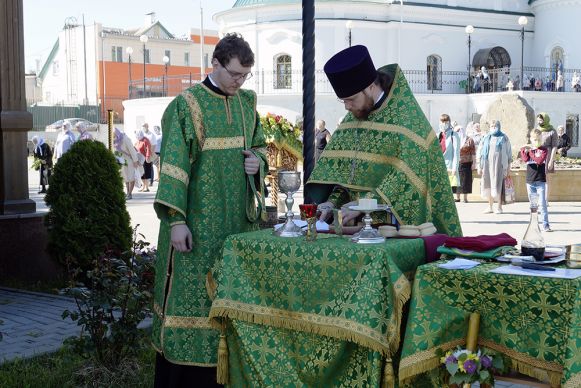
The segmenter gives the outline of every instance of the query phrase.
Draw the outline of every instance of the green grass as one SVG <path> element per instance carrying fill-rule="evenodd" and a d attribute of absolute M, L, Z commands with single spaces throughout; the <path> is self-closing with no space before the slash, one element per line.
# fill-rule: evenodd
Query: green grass
<path fill-rule="evenodd" d="M 23 290 L 52 294 L 58 295 L 59 290 L 66 287 L 66 281 L 61 279 L 37 281 L 39 280 L 8 279 L 4 278 L 0 280 L 0 287 L 4 287 Z"/>
<path fill-rule="evenodd" d="M 24 360 L 18 360 L 0 365 L 0 387 L 34 388 L 38 387 L 49 388 L 88 387 L 141 387 L 145 388 L 153 386 L 155 363 L 155 352 L 149 345 L 144 343 L 136 358 L 129 360 L 114 371 L 95 366 L 92 362 L 81 357 L 64 348 L 55 353 Z"/>

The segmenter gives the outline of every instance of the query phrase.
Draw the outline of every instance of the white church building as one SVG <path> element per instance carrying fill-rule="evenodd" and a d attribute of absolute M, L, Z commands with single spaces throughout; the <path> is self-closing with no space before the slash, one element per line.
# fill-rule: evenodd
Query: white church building
<path fill-rule="evenodd" d="M 422 1 L 364 0 L 317 0 L 315 17 L 316 118 L 326 120 L 331 131 L 345 113 L 343 105 L 337 101 L 322 69 L 326 61 L 337 52 L 351 45 L 362 44 L 367 46 L 377 67 L 398 62 L 429 121 L 436 127 L 439 115 L 445 112 L 460 124 L 479 119 L 490 104 L 504 94 L 516 94 L 524 99 L 535 112 L 548 112 L 554 125 L 565 125 L 575 147 L 570 153 L 579 155 L 579 116 L 581 112 L 581 93 L 575 93 L 572 82 L 581 71 L 581 48 L 577 42 L 581 32 L 581 0 L 442 0 Z M 253 75 L 243 86 L 257 91 L 260 111 L 282 114 L 293 122 L 302 116 L 302 12 L 300 0 L 237 0 L 232 8 L 214 15 L 220 34 L 239 31 L 250 44 L 256 57 Z M 159 117 L 170 98 L 161 98 L 154 101 L 130 100 L 124 103 L 126 120 L 159 122 Z M 482 83 L 478 71 L 483 68 L 489 79 Z M 468 68 L 472 76 L 468 80 Z"/>

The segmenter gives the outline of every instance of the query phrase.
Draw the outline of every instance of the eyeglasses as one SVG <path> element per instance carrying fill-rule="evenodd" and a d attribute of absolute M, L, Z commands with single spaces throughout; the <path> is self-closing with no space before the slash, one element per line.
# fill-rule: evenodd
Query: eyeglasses
<path fill-rule="evenodd" d="M 337 101 L 341 103 L 342 104 L 352 103 L 355 99 L 356 98 L 349 98 L 343 99 L 337 98 Z"/>
<path fill-rule="evenodd" d="M 221 63 L 220 64 L 227 72 L 230 76 L 230 77 L 236 81 L 244 80 L 245 81 L 249 79 L 253 76 L 252 72 L 246 73 L 241 73 L 233 72 L 226 67 L 226 66 Z"/>

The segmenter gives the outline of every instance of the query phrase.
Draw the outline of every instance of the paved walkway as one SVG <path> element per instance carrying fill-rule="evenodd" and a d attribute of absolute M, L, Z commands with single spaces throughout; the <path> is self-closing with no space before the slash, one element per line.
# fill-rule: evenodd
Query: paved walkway
<path fill-rule="evenodd" d="M 60 317 L 64 310 L 74 308 L 74 301 L 65 297 L 0 288 L 0 319 L 3 323 L 0 328 L 4 338 L 0 345 L 0 363 L 20 357 L 24 358 L 57 350 L 67 337 L 78 334 L 80 327 L 69 319 L 64 320 Z M 520 241 L 525 232 L 529 219 L 528 203 L 518 203 L 505 206 L 503 214 L 483 214 L 484 203 L 457 203 L 464 235 L 469 236 L 507 232 Z M 569 202 L 551 203 L 549 210 L 550 221 L 554 232 L 544 234 L 547 244 L 568 244 L 581 242 L 581 203 Z M 127 202 L 127 206 L 133 226 L 140 224 L 139 232 L 145 235 L 145 239 L 156 246 L 159 224 L 152 207 L 157 186 L 153 185 L 150 193 L 134 193 L 133 199 Z M 31 170 L 29 177 L 30 187 L 30 198 L 36 201 L 38 211 L 43 212 L 47 211 L 42 195 L 37 194 L 37 172 Z M 532 386 L 498 382 L 497 387 L 523 388 Z M 295 204 L 301 203 L 303 194 L 299 192 L 296 196 Z"/>
<path fill-rule="evenodd" d="M 0 318 L 3 322 L 0 326 L 3 338 L 0 344 L 0 362 L 17 358 L 24 358 L 58 350 L 62 345 L 63 340 L 79 333 L 79 326 L 68 318 L 64 321 L 61 317 L 62 312 L 68 309 L 75 309 L 76 305 L 73 299 L 59 296 L 4 288 L 0 288 Z"/>

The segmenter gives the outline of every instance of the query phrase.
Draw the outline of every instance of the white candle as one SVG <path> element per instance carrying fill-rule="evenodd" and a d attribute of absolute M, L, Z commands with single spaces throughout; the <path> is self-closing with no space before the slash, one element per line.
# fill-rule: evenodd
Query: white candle
<path fill-rule="evenodd" d="M 362 198 L 364 199 L 359 199 L 358 203 L 360 208 L 365 209 L 373 209 L 377 208 L 377 201 L 376 199 L 372 199 Z"/>

